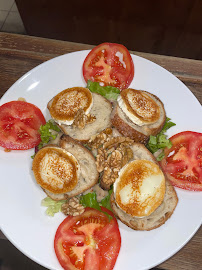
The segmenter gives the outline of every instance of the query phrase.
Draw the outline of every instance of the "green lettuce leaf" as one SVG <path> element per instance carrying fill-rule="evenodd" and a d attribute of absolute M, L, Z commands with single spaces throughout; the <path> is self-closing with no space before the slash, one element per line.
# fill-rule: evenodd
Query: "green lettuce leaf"
<path fill-rule="evenodd" d="M 88 193 L 84 195 L 81 195 L 80 200 L 80 204 L 81 204 L 85 207 L 89 207 L 94 208 L 100 211 L 101 211 L 101 208 L 97 200 L 97 197 L 95 192 L 91 192 L 93 193 Z"/>
<path fill-rule="evenodd" d="M 110 197 L 112 193 L 113 189 L 111 188 L 109 191 L 108 195 L 104 198 L 101 200 L 100 205 L 110 210 L 111 212 L 112 210 L 110 202 Z"/>
<path fill-rule="evenodd" d="M 55 124 L 54 124 L 52 120 L 49 120 L 45 125 L 41 125 L 39 131 L 41 139 L 41 141 L 38 146 L 35 147 L 35 154 L 31 156 L 32 160 L 35 156 L 36 152 L 42 148 L 45 144 L 49 143 L 49 142 L 52 138 L 53 140 L 56 139 L 57 136 L 60 131 L 59 127 Z"/>
<path fill-rule="evenodd" d="M 103 96 L 108 99 L 112 99 L 116 100 L 119 94 L 120 94 L 120 90 L 118 88 L 110 86 L 99 86 L 101 85 L 97 82 L 93 82 L 89 80 L 88 80 L 87 84 L 87 88 L 92 92 L 97 93 Z"/>
<path fill-rule="evenodd" d="M 167 130 L 173 126 L 177 125 L 169 120 L 171 120 L 171 119 L 167 117 L 166 120 L 165 124 L 164 124 L 163 128 L 160 133 L 155 136 L 150 135 L 150 138 L 147 145 L 148 150 L 152 153 L 154 153 L 158 151 L 160 149 L 162 150 L 160 154 L 158 155 L 157 160 L 159 161 L 163 159 L 164 157 L 164 150 L 167 146 L 167 148 L 171 148 L 172 146 L 172 144 L 170 140 L 168 139 L 166 134 L 165 133 Z"/>
<path fill-rule="evenodd" d="M 173 126 L 177 125 L 169 120 L 171 120 L 172 119 L 167 117 L 164 125 L 162 131 L 161 129 L 160 135 L 162 132 L 162 134 L 166 132 L 167 130 Z"/>
<path fill-rule="evenodd" d="M 62 205 L 67 202 L 66 201 L 66 200 L 55 201 L 50 198 L 51 197 L 48 197 L 44 198 L 41 202 L 41 206 L 47 207 L 46 212 L 46 214 L 50 216 L 54 216 L 54 214 L 60 212 L 61 210 Z"/>
<path fill-rule="evenodd" d="M 107 213 L 106 212 L 101 210 L 101 206 L 103 206 L 110 210 L 112 210 L 105 206 L 108 206 L 107 200 L 110 200 L 107 198 L 109 195 L 107 196 L 102 200 L 100 204 L 99 204 L 97 200 L 97 196 L 95 192 L 91 192 L 93 193 L 88 193 L 84 195 L 81 195 L 80 200 L 80 204 L 81 204 L 85 207 L 90 207 L 98 210 L 102 212 L 108 217 L 109 221 L 112 219 L 112 216 Z M 104 203 L 102 203 L 102 201 L 105 199 Z"/>
<path fill-rule="evenodd" d="M 51 121 L 53 120 L 49 120 L 45 125 L 41 125 L 39 131 L 41 137 L 41 141 L 38 147 L 39 150 L 41 148 L 45 145 L 43 144 L 47 144 L 50 140 L 51 139 L 56 139 L 57 135 L 57 133 L 55 133 L 56 132 L 60 132 L 60 130 L 58 126 Z M 54 132 L 53 131 L 54 131 L 56 131 Z"/>

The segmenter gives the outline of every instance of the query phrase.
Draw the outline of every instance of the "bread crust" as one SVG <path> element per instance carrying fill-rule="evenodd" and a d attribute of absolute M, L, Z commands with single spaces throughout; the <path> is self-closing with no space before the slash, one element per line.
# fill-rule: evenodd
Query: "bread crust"
<path fill-rule="evenodd" d="M 142 91 L 142 92 L 147 94 L 157 101 L 160 107 L 161 113 L 161 118 L 159 122 L 160 123 L 151 124 L 143 126 L 139 126 L 132 122 L 126 115 L 119 106 L 118 103 L 116 103 L 113 111 L 111 116 L 111 120 L 112 126 L 116 128 L 123 136 L 128 137 L 129 137 L 135 141 L 140 143 L 147 144 L 147 143 L 149 139 L 150 135 L 156 136 L 162 129 L 166 120 L 166 115 L 163 103 L 161 101 L 157 96 L 146 91 Z"/>
<path fill-rule="evenodd" d="M 178 198 L 175 190 L 168 179 L 166 179 L 166 190 L 164 199 L 162 203 L 150 216 L 142 218 L 138 218 L 130 216 L 120 209 L 117 205 L 114 197 L 114 193 L 111 194 L 110 200 L 113 213 L 126 225 L 131 228 L 135 230 L 145 230 L 147 231 L 152 230 L 161 226 L 171 217 L 176 207 L 178 202 Z"/>
<path fill-rule="evenodd" d="M 66 144 L 71 143 L 73 146 L 73 144 L 77 145 L 83 149 L 86 153 L 87 154 L 91 156 L 94 160 L 95 162 L 95 158 L 91 151 L 84 146 L 81 142 L 74 139 L 67 135 L 64 134 L 60 137 L 59 146 L 62 148 L 66 149 Z"/>
<path fill-rule="evenodd" d="M 139 132 L 127 124 L 119 115 L 117 111 L 118 107 L 118 104 L 117 104 L 114 110 L 113 118 L 111 119 L 112 125 L 112 126 L 116 128 L 120 134 L 126 137 L 129 137 L 135 141 L 133 142 L 137 142 L 145 144 L 148 142 L 149 138 L 149 137 L 144 135 L 143 133 Z"/>
<path fill-rule="evenodd" d="M 99 94 L 96 93 L 92 93 L 93 97 L 93 105 L 91 109 L 90 114 L 91 114 L 96 117 L 95 121 L 86 125 L 84 129 L 80 129 L 77 127 L 73 127 L 73 125 L 63 125 L 65 124 L 58 125 L 60 129 L 64 132 L 64 134 L 68 135 L 74 139 L 84 143 L 88 141 L 91 137 L 92 136 L 100 132 L 109 127 L 111 127 L 111 120 L 110 118 L 112 110 L 112 106 L 111 102 L 104 97 Z M 48 104 L 47 107 L 49 109 L 51 105 L 53 99 L 51 99 Z"/>
<path fill-rule="evenodd" d="M 67 151 L 74 155 L 75 157 L 78 161 L 80 165 L 81 169 L 79 180 L 77 185 L 73 190 L 63 194 L 54 194 L 48 191 L 49 190 L 44 190 L 48 196 L 52 198 L 54 200 L 60 200 L 70 198 L 80 194 L 92 187 L 98 182 L 99 176 L 95 162 L 95 158 L 91 152 L 78 141 L 74 140 L 70 136 L 66 135 L 62 135 L 59 142 L 59 146 L 55 145 L 55 147 L 58 147 L 63 148 Z"/>
<path fill-rule="evenodd" d="M 119 219 L 126 225 L 131 228 L 135 230 L 145 230 L 149 231 L 161 226 L 170 218 L 174 211 L 176 207 L 178 202 L 178 198 L 175 189 L 165 175 L 166 183 L 166 189 L 164 199 L 161 205 L 148 217 L 140 218 L 133 217 L 126 213 L 121 209 L 118 206 L 115 200 L 114 196 L 114 192 L 112 193 L 110 198 L 111 206 L 112 210 L 117 217 Z M 134 143 L 131 147 L 134 154 L 134 158 L 130 161 L 134 160 L 138 160 L 142 159 L 151 161 L 155 163 L 155 164 L 159 166 L 159 163 L 149 150 L 142 144 L 138 143 Z"/>

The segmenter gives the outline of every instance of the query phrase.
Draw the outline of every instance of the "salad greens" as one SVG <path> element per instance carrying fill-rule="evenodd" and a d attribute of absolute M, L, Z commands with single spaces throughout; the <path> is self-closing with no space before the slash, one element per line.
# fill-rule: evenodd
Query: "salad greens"
<path fill-rule="evenodd" d="M 98 210 L 102 212 L 107 215 L 110 221 L 112 218 L 109 214 L 104 211 L 101 210 L 101 206 L 102 206 L 112 211 L 110 204 L 110 196 L 112 192 L 112 189 L 111 189 L 106 197 L 102 199 L 100 203 L 98 203 L 97 198 L 97 196 L 95 192 L 91 193 L 88 193 L 84 195 L 81 195 L 80 199 L 80 203 L 85 207 L 90 207 Z M 49 197 L 46 197 L 41 201 L 41 205 L 45 207 L 47 207 L 46 214 L 50 216 L 54 216 L 54 214 L 60 212 L 61 210 L 62 205 L 67 202 L 66 200 L 62 200 L 58 201 L 53 200 Z"/>
<path fill-rule="evenodd" d="M 53 200 L 49 197 L 44 198 L 41 202 L 41 205 L 45 207 L 47 207 L 46 214 L 50 216 L 54 216 L 54 214 L 62 210 L 61 209 L 61 208 L 64 203 L 66 203 L 66 200 L 62 200 L 58 201 Z"/>
<path fill-rule="evenodd" d="M 83 194 L 80 198 L 80 204 L 81 204 L 85 207 L 89 207 L 94 208 L 100 211 L 101 209 L 101 208 L 97 200 L 97 197 L 95 192 L 91 192 L 93 193 L 88 193 L 84 195 Z"/>
<path fill-rule="evenodd" d="M 158 151 L 160 148 L 162 151 L 157 157 L 158 162 L 164 158 L 164 150 L 167 146 L 167 148 L 171 148 L 172 146 L 171 140 L 167 139 L 167 135 L 165 135 L 165 132 L 170 128 L 173 126 L 177 125 L 169 120 L 171 120 L 171 119 L 167 117 L 166 120 L 165 124 L 164 124 L 163 128 L 160 133 L 159 133 L 155 136 L 150 135 L 150 137 L 149 141 L 147 145 L 148 150 L 152 153 L 154 153 Z"/>
<path fill-rule="evenodd" d="M 55 124 L 54 125 L 53 120 L 49 120 L 45 125 L 41 125 L 39 131 L 41 139 L 41 141 L 37 147 L 35 147 L 35 154 L 30 158 L 34 158 L 35 155 L 38 150 L 39 150 L 52 139 L 55 140 L 58 134 L 56 133 L 60 132 L 60 131 L 59 127 Z"/>
<path fill-rule="evenodd" d="M 41 136 L 41 141 L 39 145 L 38 144 L 38 149 L 40 149 L 45 145 L 43 144 L 47 144 L 50 140 L 51 139 L 55 140 L 57 136 L 58 135 L 53 132 L 54 131 L 59 132 L 60 130 L 58 126 L 51 121 L 53 120 L 49 120 L 45 125 L 41 125 L 39 131 L 39 132 Z"/>
<path fill-rule="evenodd" d="M 100 204 L 104 207 L 110 210 L 111 212 L 112 210 L 110 202 L 110 197 L 112 193 L 113 189 L 113 186 L 109 191 L 107 196 L 101 200 Z"/>
<path fill-rule="evenodd" d="M 108 99 L 112 99 L 116 100 L 119 94 L 120 94 L 120 90 L 118 88 L 110 86 L 102 86 L 98 83 L 100 82 L 93 82 L 89 80 L 88 80 L 87 84 L 87 88 L 92 92 L 97 93 L 103 96 Z"/>
<path fill-rule="evenodd" d="M 98 203 L 97 198 L 97 196 L 95 192 L 84 194 L 86 195 L 81 195 L 80 200 L 80 204 L 81 204 L 85 207 L 90 207 L 98 210 L 104 213 L 108 216 L 109 220 L 113 219 L 112 218 L 109 214 L 104 211 L 102 211 L 101 206 L 102 206 L 112 211 L 110 204 L 110 196 L 112 192 L 112 188 L 109 192 L 109 194 L 103 199 L 102 199 L 100 203 Z"/>

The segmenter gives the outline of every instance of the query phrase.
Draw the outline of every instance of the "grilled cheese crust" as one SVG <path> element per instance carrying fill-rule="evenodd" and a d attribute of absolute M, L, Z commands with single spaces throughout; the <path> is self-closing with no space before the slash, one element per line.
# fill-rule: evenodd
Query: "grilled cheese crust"
<path fill-rule="evenodd" d="M 37 183 L 44 189 L 56 194 L 66 193 L 74 189 L 75 186 L 77 185 L 80 172 L 80 167 L 78 162 L 74 156 L 70 153 L 65 150 L 58 147 L 44 147 L 37 153 L 33 161 L 33 170 Z"/>
<path fill-rule="evenodd" d="M 120 107 L 123 111 L 128 117 L 131 121 L 140 126 L 151 124 L 157 121 L 160 117 L 160 109 L 157 103 L 148 93 L 141 91 L 133 89 L 124 89 L 121 93 L 117 100 Z"/>
<path fill-rule="evenodd" d="M 146 144 L 148 142 L 150 135 L 156 136 L 162 129 L 166 120 L 166 114 L 163 103 L 161 101 L 158 97 L 146 91 L 138 90 L 130 89 L 126 89 L 121 92 L 121 94 L 118 99 L 118 101 L 115 105 L 111 117 L 111 122 L 114 127 L 118 130 L 120 134 L 126 137 L 130 137 L 135 142 Z M 135 94 L 137 90 L 138 94 L 136 97 L 136 94 L 131 97 L 129 94 L 130 100 L 127 94 L 126 101 L 123 102 L 122 96 L 122 92 L 125 92 L 125 94 L 131 93 Z M 132 97 L 138 101 L 131 106 Z M 141 105 L 138 110 L 136 104 L 140 103 Z M 127 109 L 131 107 L 131 112 Z M 144 98 L 139 99 L 140 96 Z"/>
<path fill-rule="evenodd" d="M 74 122 L 74 118 L 79 109 L 83 110 L 85 114 L 89 113 L 93 105 L 93 98 L 92 94 L 89 89 L 81 87 L 72 87 L 74 88 L 70 88 L 66 89 L 59 93 L 54 97 L 52 102 L 49 108 L 50 113 L 52 117 L 59 125 L 63 124 L 70 125 Z"/>
<path fill-rule="evenodd" d="M 160 169 L 159 166 L 152 162 L 147 160 L 134 160 L 123 167 L 119 173 L 119 176 L 114 185 L 114 189 L 115 199 L 118 206 L 125 212 L 130 215 L 134 217 L 143 217 L 148 216 L 155 211 L 157 207 L 161 204 L 164 198 L 165 192 L 165 179 L 164 175 Z"/>
<path fill-rule="evenodd" d="M 146 216 L 133 216 L 122 209 L 117 203 L 115 198 L 115 194 L 116 190 L 111 194 L 110 201 L 112 210 L 117 217 L 125 224 L 131 228 L 135 230 L 145 230 L 149 231 L 161 226 L 171 217 L 176 207 L 178 202 L 178 198 L 176 192 L 174 188 L 165 176 L 165 194 L 162 202 L 150 215 Z M 150 151 L 142 144 L 138 143 L 134 143 L 131 147 L 132 147 L 134 155 L 134 160 L 137 161 L 139 160 L 150 161 L 153 167 L 154 165 L 159 166 L 157 161 Z"/>

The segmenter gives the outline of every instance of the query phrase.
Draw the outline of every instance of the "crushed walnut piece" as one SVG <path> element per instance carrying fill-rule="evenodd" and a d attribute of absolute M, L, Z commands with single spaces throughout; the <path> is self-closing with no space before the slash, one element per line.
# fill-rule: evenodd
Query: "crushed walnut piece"
<path fill-rule="evenodd" d="M 108 157 L 104 165 L 105 165 L 103 174 L 101 184 L 104 189 L 109 189 L 110 187 L 115 181 L 118 176 L 118 172 L 119 172 L 122 166 L 122 161 L 123 157 L 121 152 L 117 150 L 114 150 Z"/>
<path fill-rule="evenodd" d="M 133 157 L 133 152 L 129 145 L 125 144 L 126 143 L 121 143 L 117 149 L 122 154 L 121 167 L 125 166 L 129 160 L 131 160 Z"/>
<path fill-rule="evenodd" d="M 113 170 L 116 169 L 120 170 L 122 163 L 122 153 L 118 150 L 114 150 L 108 157 L 106 161 L 106 162 L 109 166 L 109 167 L 113 169 Z"/>
<path fill-rule="evenodd" d="M 22 97 L 20 97 L 19 96 L 18 101 L 25 101 L 26 103 L 26 99 Z"/>
<path fill-rule="evenodd" d="M 96 163 L 98 171 L 98 172 L 102 172 L 101 182 L 100 183 L 102 188 L 105 189 L 110 189 L 110 187 L 115 181 L 118 176 L 118 173 L 123 166 L 130 160 L 133 158 L 133 152 L 130 146 L 133 142 L 134 141 L 127 137 L 114 137 L 112 138 L 108 138 L 101 148 L 98 149 L 98 153 L 96 159 Z"/>
<path fill-rule="evenodd" d="M 105 152 L 103 148 L 99 148 L 98 151 L 98 153 L 96 159 L 96 163 L 97 169 L 99 173 L 103 171 L 105 167 L 105 162 L 107 158 L 107 154 L 106 150 Z"/>
<path fill-rule="evenodd" d="M 81 214 L 83 213 L 85 209 L 84 206 L 79 203 L 79 198 L 75 197 L 73 197 L 69 199 L 68 198 L 67 203 L 63 204 L 61 208 L 61 211 L 66 215 L 76 216 Z"/>
<path fill-rule="evenodd" d="M 76 114 L 74 118 L 73 127 L 78 127 L 80 129 L 84 129 L 85 126 L 90 123 L 94 122 L 96 119 L 96 117 L 92 115 L 88 114 L 85 114 L 84 110 L 83 109 L 79 109 Z"/>
<path fill-rule="evenodd" d="M 11 149 L 4 148 L 4 152 L 11 152 Z"/>
<path fill-rule="evenodd" d="M 115 147 L 121 144 L 122 143 L 126 144 L 131 145 L 134 141 L 128 137 L 117 136 L 119 137 L 114 137 L 108 140 L 104 143 L 103 148 L 106 149 L 111 147 Z"/>
<path fill-rule="evenodd" d="M 108 138 L 112 136 L 112 130 L 111 128 L 107 128 L 101 132 L 100 133 L 93 136 L 91 138 L 88 143 L 88 146 L 92 149 L 97 149 L 103 145 L 106 141 Z"/>

